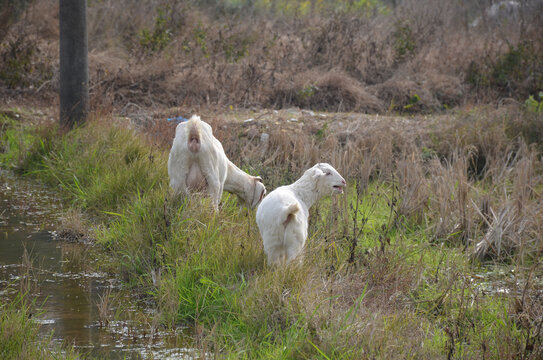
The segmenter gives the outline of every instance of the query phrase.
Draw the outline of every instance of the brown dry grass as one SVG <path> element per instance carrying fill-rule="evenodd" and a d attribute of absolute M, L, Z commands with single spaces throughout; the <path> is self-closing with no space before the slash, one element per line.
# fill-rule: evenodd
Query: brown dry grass
<path fill-rule="evenodd" d="M 387 14 L 376 14 L 366 17 L 345 14 L 314 13 L 310 16 L 290 17 L 240 11 L 223 11 L 191 2 L 153 1 L 94 2 L 89 5 L 88 16 L 92 104 L 94 108 L 114 106 L 118 111 L 131 102 L 145 107 L 217 105 L 285 107 L 296 106 L 319 110 L 379 113 L 391 110 L 403 112 L 429 112 L 471 102 L 492 102 L 507 96 L 522 100 L 541 89 L 543 61 L 541 57 L 540 17 L 535 16 L 539 10 L 537 3 L 527 2 L 520 22 L 495 25 L 485 19 L 480 27 L 469 25 L 484 9 L 479 5 L 444 1 L 401 1 Z M 22 73 L 21 86 L 2 87 L 7 96 L 51 96 L 57 88 L 58 76 L 57 56 L 58 40 L 58 4 L 50 0 L 38 0 L 27 11 L 24 21 L 12 27 L 4 42 L 4 53 L 11 51 L 8 43 L 24 32 L 21 41 L 32 43 L 37 52 L 31 56 L 31 63 L 42 63 L 30 73 Z M 142 46 L 142 30 L 167 37 Z M 23 60 L 20 53 L 14 53 L 19 62 Z M 161 15 L 164 22 L 157 23 Z"/>
<path fill-rule="evenodd" d="M 526 145 L 524 124 L 531 123 L 533 115 L 519 111 L 518 106 L 494 110 L 490 108 L 461 112 L 445 116 L 401 118 L 340 113 L 336 114 L 316 113 L 294 109 L 240 113 L 207 111 L 202 117 L 213 125 L 215 136 L 222 142 L 230 159 L 249 172 L 263 177 L 269 190 L 297 179 L 305 169 L 317 162 L 331 162 L 346 178 L 357 182 L 360 189 L 366 189 L 375 179 L 394 186 L 394 192 L 390 201 L 394 203 L 394 213 L 391 222 L 395 227 L 405 222 L 427 226 L 433 235 L 433 241 L 473 248 L 477 257 L 509 258 L 514 254 L 521 254 L 521 259 L 533 258 L 540 250 L 538 217 L 543 210 L 539 196 L 543 187 L 541 173 L 543 169 L 536 144 Z M 175 125 L 163 119 L 170 113 L 162 111 L 151 116 L 144 128 L 151 142 L 167 150 L 171 146 Z M 263 142 L 263 134 L 269 137 Z M 255 120 L 245 122 L 249 117 Z"/>

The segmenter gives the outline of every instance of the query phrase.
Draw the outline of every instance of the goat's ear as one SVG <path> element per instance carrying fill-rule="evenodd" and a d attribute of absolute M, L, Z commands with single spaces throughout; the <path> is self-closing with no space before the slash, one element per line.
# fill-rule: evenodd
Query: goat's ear
<path fill-rule="evenodd" d="M 322 170 L 318 168 L 314 168 L 313 171 L 312 178 L 315 179 L 316 179 L 320 177 L 325 175 L 325 174 Z"/>
<path fill-rule="evenodd" d="M 255 183 L 255 188 L 254 190 L 252 203 L 250 205 L 251 208 L 253 208 L 257 206 L 262 200 L 266 193 L 266 190 L 264 185 L 263 185 L 260 181 L 261 185 L 258 185 L 258 183 Z M 257 192 L 260 192 L 258 196 L 257 193 Z"/>

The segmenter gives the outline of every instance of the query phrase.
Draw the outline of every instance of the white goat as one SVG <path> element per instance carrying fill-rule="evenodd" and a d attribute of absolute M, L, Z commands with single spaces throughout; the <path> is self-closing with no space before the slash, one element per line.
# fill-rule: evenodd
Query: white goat
<path fill-rule="evenodd" d="M 335 193 L 342 193 L 346 183 L 342 176 L 330 165 L 326 163 L 320 163 L 305 171 L 301 178 L 292 184 L 280 187 L 271 192 L 262 202 L 259 206 L 256 213 L 256 221 L 263 240 L 264 250 L 267 255 L 269 264 L 277 264 L 285 261 L 288 262 L 292 260 L 301 252 L 307 238 L 309 209 L 316 201 L 325 196 Z"/>
<path fill-rule="evenodd" d="M 177 193 L 189 194 L 193 192 L 207 192 L 211 197 L 215 210 L 217 210 L 223 190 L 233 193 L 245 201 L 248 207 L 253 208 L 260 203 L 266 192 L 260 177 L 251 176 L 240 169 L 227 158 L 221 143 L 213 136 L 211 126 L 205 122 L 200 120 L 199 116 L 194 115 L 187 122 L 181 123 L 177 127 L 168 161 L 168 172 L 170 180 L 170 187 Z"/>

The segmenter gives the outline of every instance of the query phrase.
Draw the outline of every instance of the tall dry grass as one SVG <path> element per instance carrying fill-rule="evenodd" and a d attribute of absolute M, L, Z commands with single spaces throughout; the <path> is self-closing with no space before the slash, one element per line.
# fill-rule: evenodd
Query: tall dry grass
<path fill-rule="evenodd" d="M 524 261 L 532 261 L 540 251 L 541 242 L 537 232 L 539 228 L 537 219 L 542 210 L 539 196 L 542 186 L 539 138 L 537 130 L 529 132 L 526 127 L 534 128 L 534 118 L 541 119 L 541 115 L 532 114 L 517 107 L 496 109 L 486 108 L 432 118 L 394 118 L 341 114 L 327 117 L 301 112 L 296 122 L 287 121 L 289 112 L 262 112 L 250 124 L 226 120 L 221 116 L 210 115 L 205 119 L 212 124 L 215 134 L 223 144 L 230 159 L 251 173 L 262 175 L 269 189 L 294 181 L 309 167 L 320 161 L 330 162 L 348 179 L 357 183 L 358 192 L 364 192 L 377 181 L 387 184 L 394 190 L 389 202 L 394 205 L 394 215 L 391 221 L 395 226 L 415 223 L 428 228 L 434 242 L 470 249 L 474 257 L 503 259 L 517 256 Z M 159 120 L 149 122 L 146 132 L 150 140 L 169 150 L 175 125 Z M 264 143 L 261 139 L 262 133 L 270 136 Z"/>
<path fill-rule="evenodd" d="M 275 7 L 266 11 L 244 3 L 242 9 L 228 6 L 228 2 L 122 1 L 91 2 L 88 9 L 91 95 L 95 107 L 113 106 L 119 110 L 131 103 L 146 107 L 204 105 L 262 106 L 279 108 L 292 106 L 332 111 L 356 111 L 379 113 L 388 111 L 413 112 L 438 111 L 468 102 L 492 102 L 507 98 L 523 100 L 541 90 L 543 75 L 542 43 L 539 35 L 541 3 L 534 1 L 525 1 L 518 21 L 496 23 L 484 18 L 478 27 L 470 25 L 491 3 L 402 0 L 364 12 L 331 11 L 315 8 L 306 13 L 296 12 L 289 14 L 281 11 L 282 2 L 272 2 Z M 45 96 L 58 89 L 58 55 L 53 50 L 58 47 L 57 3 L 50 0 L 38 0 L 28 9 L 23 21 L 13 26 L 4 41 L 3 58 L 0 67 L 11 74 L 19 74 L 2 89 L 10 98 L 19 94 Z M 25 52 L 24 43 L 32 44 L 33 53 Z"/>
<path fill-rule="evenodd" d="M 429 120 L 385 119 L 373 122 L 371 117 L 357 117 L 346 119 L 323 120 L 302 118 L 301 123 L 281 122 L 270 126 L 269 122 L 257 122 L 252 131 L 239 123 L 214 123 L 216 136 L 222 141 L 231 159 L 245 168 L 262 176 L 271 189 L 295 179 L 309 166 L 319 161 L 329 161 L 343 174 L 365 190 L 374 181 L 386 182 L 396 189 L 392 200 L 395 205 L 393 223 L 398 225 L 404 222 L 417 223 L 430 228 L 435 241 L 474 249 L 476 257 L 510 258 L 512 254 L 538 254 L 541 243 L 534 236 L 538 228 L 537 218 L 542 210 L 538 195 L 542 186 L 540 152 L 536 144 L 527 145 L 517 124 L 530 116 L 513 107 L 508 110 L 486 110 Z M 263 151 L 260 136 L 239 137 L 251 133 L 269 133 L 269 142 Z"/>

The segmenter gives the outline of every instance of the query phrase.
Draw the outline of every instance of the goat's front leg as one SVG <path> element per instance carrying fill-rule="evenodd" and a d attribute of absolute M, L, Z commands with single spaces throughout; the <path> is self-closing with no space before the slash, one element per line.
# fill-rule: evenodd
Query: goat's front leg
<path fill-rule="evenodd" d="M 215 174 L 209 174 L 206 178 L 208 185 L 207 189 L 212 201 L 215 211 L 218 211 L 218 207 L 221 197 L 223 190 L 223 185 Z"/>
<path fill-rule="evenodd" d="M 208 189 L 210 194 L 215 211 L 219 211 L 219 203 L 221 198 L 222 192 L 222 187 L 220 183 L 217 184 L 212 186 L 211 183 Z"/>

